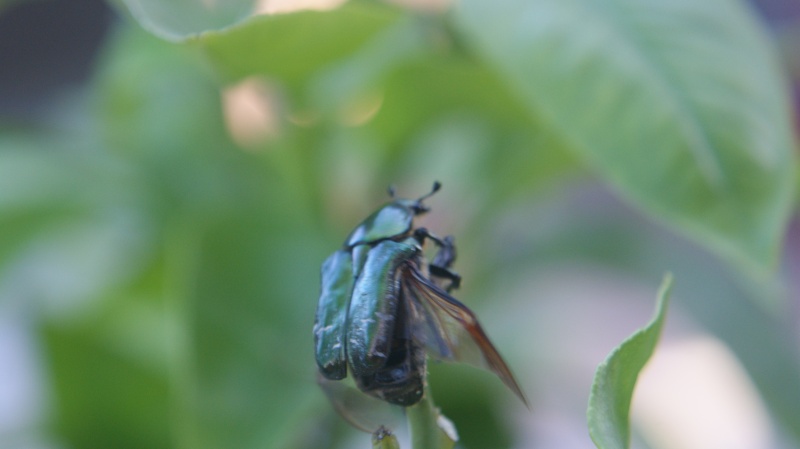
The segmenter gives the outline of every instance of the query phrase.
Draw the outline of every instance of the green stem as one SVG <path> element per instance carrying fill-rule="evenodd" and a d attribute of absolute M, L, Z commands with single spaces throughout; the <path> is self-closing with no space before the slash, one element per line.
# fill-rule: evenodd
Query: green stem
<path fill-rule="evenodd" d="M 406 409 L 411 437 L 412 449 L 452 449 L 455 445 L 457 438 L 456 434 L 451 437 L 440 425 L 440 419 L 445 421 L 445 425 L 453 426 L 444 416 L 440 415 L 438 408 L 435 407 L 430 390 L 426 382 L 424 394 L 422 400 L 418 403 Z M 449 433 L 455 433 L 454 427 Z"/>

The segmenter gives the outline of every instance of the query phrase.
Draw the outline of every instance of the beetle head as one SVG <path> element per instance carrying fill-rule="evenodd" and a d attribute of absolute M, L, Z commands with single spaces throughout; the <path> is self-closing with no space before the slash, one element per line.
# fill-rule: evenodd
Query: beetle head
<path fill-rule="evenodd" d="M 355 245 L 367 243 L 373 244 L 381 240 L 398 238 L 407 236 L 413 229 L 413 217 L 426 212 L 430 209 L 421 202 L 439 190 L 441 186 L 440 182 L 435 182 L 431 191 L 417 199 L 410 199 L 394 198 L 394 189 L 390 187 L 389 192 L 394 200 L 383 206 L 368 217 L 353 230 L 345 242 L 345 249 L 352 249 Z"/>

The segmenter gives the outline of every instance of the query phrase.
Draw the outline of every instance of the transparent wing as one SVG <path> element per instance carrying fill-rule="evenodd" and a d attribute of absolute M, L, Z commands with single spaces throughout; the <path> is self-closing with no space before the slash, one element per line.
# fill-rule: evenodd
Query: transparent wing
<path fill-rule="evenodd" d="M 351 379 L 339 380 L 330 380 L 318 373 L 317 381 L 333 407 L 339 415 L 353 427 L 367 433 L 372 433 L 382 427 L 394 430 L 403 428 L 405 424 L 402 408 L 389 403 L 367 395 L 357 389 Z"/>
<path fill-rule="evenodd" d="M 430 354 L 437 359 L 462 362 L 490 370 L 494 373 L 528 406 L 525 396 L 507 365 L 487 336 L 473 312 L 459 301 L 451 296 L 423 275 L 414 264 L 407 264 L 407 273 L 401 278 L 412 315 L 414 338 L 424 345 Z"/>

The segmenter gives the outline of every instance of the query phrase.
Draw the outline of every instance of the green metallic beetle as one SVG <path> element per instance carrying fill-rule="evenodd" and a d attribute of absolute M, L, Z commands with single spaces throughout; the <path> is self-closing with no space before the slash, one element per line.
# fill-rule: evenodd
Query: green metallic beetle
<path fill-rule="evenodd" d="M 314 327 L 315 355 L 321 376 L 329 380 L 341 380 L 347 376 L 348 366 L 358 388 L 364 393 L 396 405 L 411 406 L 422 398 L 428 353 L 436 359 L 461 361 L 485 367 L 494 372 L 527 406 L 527 401 L 509 369 L 488 338 L 472 312 L 448 293 L 460 285 L 460 277 L 449 269 L 457 256 L 452 235 L 441 239 L 422 228 L 413 229 L 414 217 L 430 210 L 421 202 L 441 188 L 437 181 L 430 193 L 416 200 L 396 199 L 378 209 L 351 232 L 342 248 L 331 255 L 323 264 L 321 290 Z M 426 261 L 422 249 L 426 239 L 432 240 L 440 249 L 430 264 Z M 444 290 L 439 284 L 448 279 L 450 284 Z"/>

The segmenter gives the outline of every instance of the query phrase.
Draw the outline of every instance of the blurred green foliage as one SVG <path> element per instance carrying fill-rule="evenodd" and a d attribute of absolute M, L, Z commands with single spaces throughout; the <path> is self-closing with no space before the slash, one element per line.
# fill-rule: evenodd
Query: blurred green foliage
<path fill-rule="evenodd" d="M 346 447 L 354 438 L 315 386 L 311 331 L 317 294 L 319 265 L 356 223 L 383 201 L 386 185 L 396 184 L 401 195 L 424 193 L 434 178 L 444 183 L 425 225 L 458 238 L 464 302 L 523 325 L 502 311 L 518 300 L 507 293 L 539 268 L 568 259 L 606 266 L 654 284 L 665 269 L 676 273 L 676 299 L 696 320 L 727 343 L 744 364 L 784 432 L 800 439 L 800 359 L 791 318 L 769 309 L 786 307 L 775 270 L 792 207 L 796 168 L 787 90 L 770 44 L 750 12 L 736 1 L 612 1 L 464 2 L 445 15 L 419 13 L 384 4 L 355 1 L 335 10 L 251 17 L 252 2 L 236 2 L 220 14 L 201 1 L 163 2 L 124 0 L 134 19 L 168 43 L 140 29 L 133 19 L 119 23 L 100 56 L 93 81 L 39 124 L 23 127 L 0 123 L 0 262 L 3 300 L 20 305 L 41 345 L 53 410 L 43 431 L 66 448 L 299 448 Z M 459 428 L 464 448 L 508 448 L 518 436 L 507 418 L 512 397 L 489 375 L 434 365 L 431 380 L 438 403 Z M 274 127 L 259 139 L 238 144 L 227 125 L 222 90 L 254 78 L 267 90 L 258 99 L 269 107 Z M 652 227 L 623 207 L 570 202 L 567 192 L 600 180 L 654 220 L 719 255 L 720 259 Z M 527 340 L 522 329 L 515 348 L 500 345 L 513 368 L 533 359 L 548 345 Z M 355 112 L 363 104 L 378 105 L 361 120 Z"/>

